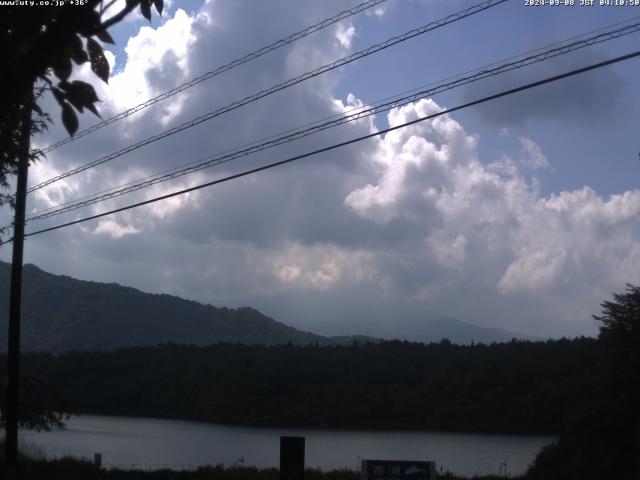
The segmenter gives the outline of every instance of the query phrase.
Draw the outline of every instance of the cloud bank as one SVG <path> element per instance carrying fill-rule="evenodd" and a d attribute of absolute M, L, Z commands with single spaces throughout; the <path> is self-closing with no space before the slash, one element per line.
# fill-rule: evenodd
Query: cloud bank
<path fill-rule="evenodd" d="M 404 334 L 407 325 L 447 314 L 483 326 L 499 326 L 540 336 L 572 335 L 595 332 L 589 315 L 598 311 L 598 303 L 626 283 L 640 281 L 639 189 L 604 197 L 589 187 L 543 196 L 538 180 L 524 174 L 553 166 L 533 137 L 520 137 L 520 153 L 481 159 L 477 148 L 482 139 L 450 116 L 443 116 L 322 156 L 97 221 L 32 238 L 27 245 L 28 260 L 49 270 L 93 280 L 116 281 L 150 291 L 166 292 L 218 305 L 252 304 L 283 321 L 323 333 Z M 193 15 L 178 9 L 157 28 L 144 27 L 126 43 L 124 67 L 99 92 L 104 116 L 117 112 L 296 29 L 344 8 L 339 1 L 311 2 L 293 10 L 288 2 L 217 1 L 208 1 Z M 30 201 L 32 211 L 116 185 L 358 106 L 357 90 L 342 100 L 334 92 L 348 71 L 340 71 L 312 80 L 105 165 L 40 191 Z M 59 150 L 32 171 L 33 184 L 123 146 L 350 53 L 359 26 L 356 20 L 341 23 L 282 51 L 246 65 Z M 71 218 L 176 190 L 213 178 L 374 131 L 383 118 L 366 120 L 169 183 L 65 217 Z M 394 126 L 444 108 L 432 98 L 389 111 L 386 121 Z M 59 127 L 37 141 L 44 145 L 63 135 Z M 511 121 L 503 109 L 501 114 L 484 112 L 499 123 Z M 533 109 L 531 115 L 544 114 L 544 104 Z"/>

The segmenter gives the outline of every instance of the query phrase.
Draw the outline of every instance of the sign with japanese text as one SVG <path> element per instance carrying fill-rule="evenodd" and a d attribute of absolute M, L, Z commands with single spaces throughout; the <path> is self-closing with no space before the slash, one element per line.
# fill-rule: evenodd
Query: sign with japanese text
<path fill-rule="evenodd" d="M 406 461 L 384 460 L 362 460 L 361 471 L 361 480 L 435 480 L 435 462 L 429 461 Z"/>

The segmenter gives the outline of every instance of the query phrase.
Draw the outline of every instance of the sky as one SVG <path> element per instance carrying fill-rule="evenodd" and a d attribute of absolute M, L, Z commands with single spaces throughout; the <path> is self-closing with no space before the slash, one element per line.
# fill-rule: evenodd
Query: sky
<path fill-rule="evenodd" d="M 24 260 L 50 272 L 98 282 L 114 282 L 154 293 L 166 293 L 218 306 L 252 306 L 283 323 L 325 335 L 361 334 L 403 337 L 417 324 L 441 317 L 453 317 L 479 326 L 498 327 L 544 338 L 596 334 L 600 303 L 630 284 L 640 284 L 640 137 L 637 133 L 640 115 L 640 60 L 635 59 L 417 124 L 297 162 L 140 208 L 27 238 Z M 272 95 L 30 194 L 27 209 L 31 213 L 298 127 L 557 42 L 637 17 L 640 7 L 526 6 L 524 0 L 511 1 L 425 34 Z M 173 1 L 150 23 L 136 13 L 111 30 L 116 45 L 104 45 L 113 71 L 106 86 L 86 66 L 74 67 L 74 78 L 91 81 L 98 93 L 103 119 L 354 5 L 357 1 L 247 0 Z M 209 80 L 86 137 L 60 147 L 29 170 L 31 185 L 396 35 L 447 16 L 475 4 L 465 0 L 389 0 L 374 8 Z M 634 51 L 640 35 L 636 33 L 545 62 L 474 83 L 390 111 L 93 206 L 27 225 L 27 232 L 161 195 L 393 126 L 523 84 Z M 54 100 L 45 97 L 42 104 L 56 119 L 49 131 L 33 140 L 35 147 L 45 147 L 65 136 Z M 81 130 L 99 121 L 88 112 L 80 116 Z M 0 259 L 10 260 L 10 247 L 0 246 Z M 1 219 L 8 224 L 11 212 L 4 210 Z"/>

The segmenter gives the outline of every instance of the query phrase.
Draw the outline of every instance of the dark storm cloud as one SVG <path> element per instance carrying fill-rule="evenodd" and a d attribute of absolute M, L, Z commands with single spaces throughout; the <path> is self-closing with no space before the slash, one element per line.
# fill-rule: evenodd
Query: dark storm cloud
<path fill-rule="evenodd" d="M 627 86 L 626 81 L 615 71 L 615 67 L 606 67 L 540 87 L 475 107 L 472 112 L 479 118 L 499 126 L 511 126 L 529 121 L 543 120 L 547 119 L 580 123 L 596 123 L 602 121 L 619 108 L 624 97 Z M 464 88 L 462 94 L 465 101 L 470 101 L 505 90 L 602 61 L 606 58 L 594 51 L 579 51 L 570 55 L 507 73 Z"/>

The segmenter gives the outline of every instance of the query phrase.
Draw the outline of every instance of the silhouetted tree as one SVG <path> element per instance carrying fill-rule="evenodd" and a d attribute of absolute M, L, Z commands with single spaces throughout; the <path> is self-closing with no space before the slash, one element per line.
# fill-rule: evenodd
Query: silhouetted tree
<path fill-rule="evenodd" d="M 100 352 L 78 351 L 57 355 L 31 353 L 23 357 L 24 370 L 48 380 L 59 388 L 75 412 L 114 415 L 149 416 L 256 425 L 291 425 L 311 427 L 441 429 L 466 431 L 539 432 L 559 433 L 562 419 L 583 399 L 594 396 L 591 386 L 598 359 L 595 338 L 539 342 L 515 342 L 469 346 L 435 343 L 428 345 L 394 341 L 370 344 L 318 347 L 311 345 L 254 346 L 224 343 L 203 347 L 166 344 L 158 347 L 136 348 Z"/>
<path fill-rule="evenodd" d="M 51 118 L 38 103 L 44 94 L 51 93 L 60 106 L 62 123 L 71 136 L 78 130 L 77 112 L 82 113 L 85 108 L 99 115 L 95 105 L 99 100 L 91 83 L 72 79 L 73 66 L 89 62 L 92 70 L 102 81 L 107 82 L 110 74 L 109 67 L 100 42 L 114 43 L 107 30 L 139 6 L 143 15 L 150 20 L 152 4 L 161 14 L 164 0 L 127 0 L 122 8 L 115 14 L 112 9 L 119 4 L 114 0 L 63 0 L 57 7 L 23 4 L 3 5 L 0 14 L 0 188 L 8 188 L 10 176 L 17 174 L 19 163 L 27 157 L 29 163 L 40 157 L 41 152 L 30 149 L 30 136 L 47 128 Z M 31 403 L 44 409 L 36 423 L 29 423 L 28 417 L 37 418 L 37 409 L 26 412 L 24 408 L 30 383 L 21 386 L 22 401 L 18 415 L 24 414 L 18 421 L 28 426 L 39 426 L 41 419 L 45 425 L 56 425 L 57 417 L 49 415 L 44 405 Z M 13 386 L 17 369 L 10 367 L 9 377 L 8 398 L 14 398 L 18 392 Z M 9 202 L 13 208 L 14 197 L 0 192 L 0 205 Z M 25 195 L 26 176 L 21 192 L 21 199 Z M 19 351 L 11 348 L 15 343 L 9 345 L 9 352 Z M 22 241 L 21 234 L 16 234 L 17 240 Z"/>
<path fill-rule="evenodd" d="M 602 304 L 602 315 L 593 317 L 601 323 L 599 337 L 605 356 L 604 387 L 608 393 L 611 419 L 614 425 L 619 425 L 620 454 L 624 457 L 618 460 L 628 468 L 629 478 L 638 478 L 640 474 L 640 287 L 627 284 L 625 293 L 614 295 L 614 301 L 607 301 Z"/>
<path fill-rule="evenodd" d="M 65 412 L 67 408 L 62 396 L 53 386 L 32 375 L 24 375 L 20 382 L 20 399 L 18 420 L 21 427 L 34 430 L 45 431 L 64 428 Z M 7 382 L 6 373 L 3 369 L 0 373 L 0 404 L 5 405 L 6 386 Z M 4 411 L 0 411 L 0 423 L 4 425 L 5 420 Z"/>
<path fill-rule="evenodd" d="M 8 188 L 8 178 L 17 173 L 18 153 L 20 146 L 21 112 L 24 106 L 31 106 L 35 115 L 31 134 L 42 131 L 52 119 L 38 104 L 43 94 L 52 93 L 61 108 L 61 119 L 67 131 L 72 135 L 77 131 L 78 123 L 76 112 L 82 113 L 85 108 L 98 115 L 96 104 L 99 100 L 92 85 L 86 82 L 71 79 L 73 62 L 77 65 L 90 62 L 92 71 L 103 81 L 107 83 L 109 76 L 109 66 L 99 42 L 114 43 L 107 29 L 124 19 L 129 13 L 139 6 L 143 15 L 150 20 L 152 4 L 160 14 L 163 8 L 163 0 L 127 0 L 123 8 L 115 13 L 111 12 L 116 0 L 75 0 L 74 4 L 56 7 L 48 6 L 6 5 L 1 8 L 0 20 L 0 187 Z M 0 205 L 12 201 L 11 195 L 1 194 Z M 38 158 L 40 152 L 31 152 L 30 162 Z"/>
<path fill-rule="evenodd" d="M 593 317 L 601 323 L 599 337 L 607 356 L 607 377 L 610 388 L 615 395 L 621 395 L 633 402 L 640 401 L 639 393 L 640 381 L 640 288 L 627 284 L 626 293 L 620 294 L 614 294 L 614 301 L 606 301 L 601 305 L 603 309 L 602 315 Z"/>
<path fill-rule="evenodd" d="M 614 300 L 602 303 L 602 314 L 593 318 L 600 323 L 599 345 L 603 361 L 595 378 L 602 393 L 598 399 L 585 399 L 581 405 L 577 405 L 574 413 L 567 421 L 566 427 L 558 442 L 542 451 L 529 473 L 532 478 L 549 480 L 560 479 L 604 480 L 609 479 L 623 480 L 640 478 L 640 377 L 640 288 L 627 284 L 626 293 L 614 294 Z"/>

